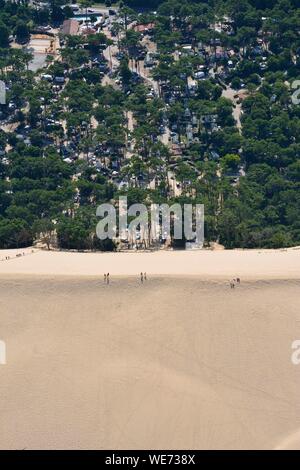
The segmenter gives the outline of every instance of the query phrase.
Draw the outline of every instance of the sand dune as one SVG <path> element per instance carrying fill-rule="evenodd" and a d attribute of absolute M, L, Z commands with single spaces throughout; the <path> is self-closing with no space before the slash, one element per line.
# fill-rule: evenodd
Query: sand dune
<path fill-rule="evenodd" d="M 0 276 L 0 337 L 7 343 L 7 364 L 0 367 L 0 448 L 19 449 L 75 449 L 144 449 L 260 449 L 294 447 L 299 444 L 296 432 L 300 427 L 300 368 L 291 363 L 291 342 L 300 337 L 300 280 L 295 278 L 242 281 L 241 287 L 231 290 L 224 278 L 152 276 L 141 286 L 138 277 L 112 277 L 109 287 L 98 277 L 5 275 Z M 42 260 L 69 257 L 42 253 L 2 265 L 28 270 L 27 260 L 36 260 L 43 269 Z M 76 261 L 56 268 L 53 260 L 51 270 L 77 269 Z M 239 272 L 252 273 L 251 261 L 238 266 Z M 280 260 L 288 259 L 290 272 L 295 268 L 287 252 L 277 254 Z M 128 270 L 137 270 L 135 256 L 128 255 Z M 89 255 L 70 256 L 70 260 L 86 259 Z M 278 266 L 274 260 L 271 271 L 275 275 Z M 93 269 L 104 269 L 93 262 Z M 232 273 L 237 268 L 233 260 Z"/>
<path fill-rule="evenodd" d="M 36 251 L 32 254 L 30 250 L 18 250 L 0 251 L 0 265 L 0 274 L 34 274 L 57 275 L 74 275 L 78 276 L 87 275 L 95 276 L 108 272 L 114 275 L 135 275 L 142 271 L 146 271 L 150 274 L 173 275 L 197 275 L 215 278 L 219 276 L 228 277 L 245 276 L 257 279 L 268 278 L 278 278 L 292 279 L 300 277 L 300 249 L 290 249 L 286 250 L 247 250 L 207 251 L 203 250 L 191 252 L 181 251 L 162 251 L 150 253 L 144 252 L 132 253 L 80 253 Z M 26 256 L 16 258 L 16 254 L 24 252 Z M 10 256 L 11 260 L 5 261 L 5 256 Z"/>
<path fill-rule="evenodd" d="M 275 450 L 300 450 L 300 430 L 299 430 L 294 433 L 283 440 L 279 445 L 275 447 Z"/>

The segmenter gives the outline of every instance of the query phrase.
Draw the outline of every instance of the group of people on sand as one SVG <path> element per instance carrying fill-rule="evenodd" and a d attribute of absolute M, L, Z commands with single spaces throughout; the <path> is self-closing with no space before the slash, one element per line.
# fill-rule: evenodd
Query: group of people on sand
<path fill-rule="evenodd" d="M 18 258 L 26 255 L 25 254 L 24 252 L 22 253 L 20 253 L 16 254 L 16 258 Z M 7 260 L 13 259 L 10 257 L 12 256 L 5 256 L 5 260 L 3 257 L 2 261 Z"/>
<path fill-rule="evenodd" d="M 17 258 L 23 257 L 21 256 L 26 256 L 28 254 L 33 253 L 34 253 L 34 249 L 33 251 L 32 249 L 30 253 L 28 251 L 25 253 L 26 252 L 18 253 L 14 256 Z M 4 259 L 3 257 L 0 261 L 7 261 L 13 259 L 13 257 L 8 255 L 7 256 L 6 255 Z"/>
<path fill-rule="evenodd" d="M 142 284 L 145 281 L 147 281 L 147 273 L 145 272 L 141 272 L 140 275 L 140 280 Z M 111 274 L 107 273 L 105 274 L 104 275 L 104 283 L 109 284 L 110 280 L 110 275 Z"/>
<path fill-rule="evenodd" d="M 233 289 L 237 286 L 235 285 L 239 285 L 241 282 L 240 278 L 238 277 L 230 281 L 230 288 Z"/>

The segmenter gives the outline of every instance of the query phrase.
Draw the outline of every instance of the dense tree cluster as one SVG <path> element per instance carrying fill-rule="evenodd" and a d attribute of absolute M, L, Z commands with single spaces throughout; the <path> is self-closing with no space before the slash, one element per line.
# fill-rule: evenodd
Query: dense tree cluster
<path fill-rule="evenodd" d="M 25 2 L 0 1 L 0 77 L 7 85 L 7 105 L 1 105 L 1 119 L 5 124 L 0 132 L 0 248 L 29 246 L 37 239 L 43 240 L 48 247 L 56 237 L 59 247 L 67 249 L 115 249 L 114 243 L 102 243 L 95 236 L 97 204 L 116 200 L 120 194 L 127 194 L 129 203 L 195 202 L 205 204 L 206 219 L 205 232 L 207 242 L 217 241 L 228 247 L 282 247 L 300 244 L 300 105 L 292 99 L 294 81 L 300 78 L 300 6 L 298 0 L 234 0 L 192 1 L 182 0 L 124 1 L 112 30 L 112 40 L 102 32 L 85 36 L 69 36 L 62 38 L 61 61 L 49 57 L 46 69 L 34 73 L 27 68 L 33 57 L 27 48 L 10 47 L 11 36 L 16 44 L 26 42 L 31 31 L 39 25 L 59 25 L 72 14 L 63 1 L 55 0 L 47 8 L 35 9 Z M 143 77 L 140 68 L 148 56 L 145 37 L 130 24 L 155 24 L 150 39 L 155 46 L 154 61 L 150 78 Z M 116 65 L 109 49 L 115 44 L 118 50 Z M 141 14 L 133 8 L 146 8 Z M 109 52 L 104 58 L 103 49 Z"/>

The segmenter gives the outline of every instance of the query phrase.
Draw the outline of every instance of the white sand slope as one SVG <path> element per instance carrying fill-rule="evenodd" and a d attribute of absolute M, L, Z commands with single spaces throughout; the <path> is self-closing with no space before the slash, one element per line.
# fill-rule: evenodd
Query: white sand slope
<path fill-rule="evenodd" d="M 300 249 L 289 249 L 287 250 L 254 250 L 200 251 L 189 252 L 183 251 L 162 251 L 150 253 L 145 252 L 131 253 L 80 253 L 36 251 L 32 254 L 30 250 L 16 250 L 0 251 L 0 265 L 0 274 L 36 274 L 59 275 L 101 275 L 105 272 L 109 272 L 113 275 L 135 275 L 142 271 L 150 274 L 173 275 L 196 275 L 214 277 L 223 276 L 227 277 L 244 276 L 259 279 L 266 277 L 293 279 L 300 277 Z M 17 258 L 15 254 L 25 252 L 25 256 Z M 5 261 L 5 256 L 10 256 L 11 260 Z"/>
<path fill-rule="evenodd" d="M 279 445 L 275 447 L 275 450 L 300 450 L 300 430 L 299 430 L 294 433 L 283 440 Z"/>
<path fill-rule="evenodd" d="M 197 276 L 189 277 L 151 276 L 142 286 L 138 277 L 112 277 L 110 285 L 104 284 L 102 277 L 84 277 L 0 275 L 0 336 L 7 344 L 7 364 L 0 367 L 0 448 L 25 449 L 244 449 L 299 448 L 300 408 L 300 367 L 291 364 L 292 342 L 300 337 L 300 280 L 249 280 L 232 290 L 224 279 L 207 280 Z M 42 253 L 36 257 L 42 269 L 42 260 L 60 258 Z M 51 269 L 67 269 L 52 263 Z M 70 260 L 79 258 L 70 254 Z M 80 269 L 76 261 L 72 266 Z M 90 256 L 82 255 L 83 260 Z"/>

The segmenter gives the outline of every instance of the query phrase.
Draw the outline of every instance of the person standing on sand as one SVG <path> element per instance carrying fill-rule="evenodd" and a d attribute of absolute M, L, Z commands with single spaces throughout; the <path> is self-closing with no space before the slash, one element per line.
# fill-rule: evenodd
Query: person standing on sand
<path fill-rule="evenodd" d="M 144 276 L 144 280 L 147 281 L 147 276 L 145 271 Z"/>
<path fill-rule="evenodd" d="M 110 276 L 108 272 L 106 276 L 107 283 L 108 285 L 110 280 L 109 276 Z"/>
<path fill-rule="evenodd" d="M 140 276 L 141 283 L 143 283 L 144 279 L 143 277 L 143 273 L 141 271 Z"/>

